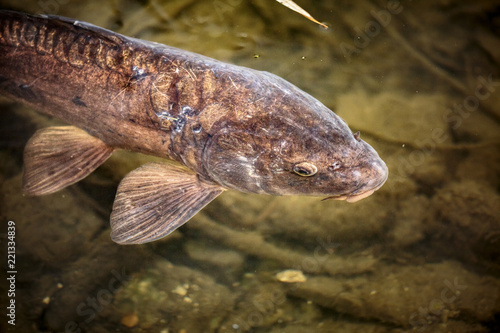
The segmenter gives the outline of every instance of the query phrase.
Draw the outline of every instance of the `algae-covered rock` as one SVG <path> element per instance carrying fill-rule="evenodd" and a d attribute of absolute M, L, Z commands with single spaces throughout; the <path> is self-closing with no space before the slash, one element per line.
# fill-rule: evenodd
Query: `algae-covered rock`
<path fill-rule="evenodd" d="M 16 222 L 17 230 L 17 240 L 21 247 L 20 249 L 24 255 L 28 255 L 35 260 L 39 260 L 54 268 L 58 268 L 64 265 L 69 261 L 82 255 L 90 248 L 90 240 L 96 236 L 107 223 L 94 212 L 87 209 L 80 204 L 78 198 L 68 189 L 47 196 L 33 197 L 23 194 L 22 189 L 22 177 L 19 175 L 4 182 L 2 189 L 4 207 L 2 211 L 9 219 Z"/>
<path fill-rule="evenodd" d="M 210 271 L 217 275 L 218 278 L 229 283 L 237 281 L 244 268 L 246 256 L 242 253 L 231 249 L 219 247 L 211 243 L 204 242 L 203 240 L 193 241 L 189 240 L 185 242 L 184 248 L 188 256 L 199 265 L 200 268 Z"/>
<path fill-rule="evenodd" d="M 187 267 L 175 265 L 160 258 L 153 266 L 139 273 L 133 275 L 128 284 L 117 292 L 114 302 L 114 307 L 117 312 L 112 315 L 117 320 L 134 313 L 138 318 L 137 328 L 159 332 L 163 330 L 178 332 L 182 330 L 189 332 L 215 332 L 223 319 L 227 310 L 233 306 L 234 297 L 228 288 L 214 281 L 212 277 Z M 123 314 L 120 318 L 116 318 L 119 314 Z"/>
<path fill-rule="evenodd" d="M 374 96 L 369 95 L 364 91 L 358 90 L 339 96 L 337 113 L 353 127 L 362 132 L 375 133 L 389 141 L 411 144 L 418 148 L 432 145 L 437 146 L 450 143 L 452 138 L 448 130 L 448 124 L 443 116 L 446 110 L 446 98 L 442 95 L 415 95 L 408 97 L 388 91 Z"/>
<path fill-rule="evenodd" d="M 426 222 L 429 217 L 429 212 L 432 211 L 429 199 L 424 196 L 420 195 L 410 197 L 397 203 L 397 207 L 395 210 L 396 217 L 393 219 L 394 223 L 389 233 L 389 237 L 392 238 L 393 245 L 397 247 L 402 247 L 411 245 L 420 241 L 425 238 L 425 232 L 427 231 Z"/>
<path fill-rule="evenodd" d="M 493 189 L 500 187 L 500 173 L 497 171 L 500 170 L 500 141 L 496 141 L 495 143 L 488 143 L 475 149 L 469 151 L 466 158 L 460 161 L 457 167 L 456 176 L 460 181 L 472 181 Z"/>
<path fill-rule="evenodd" d="M 291 287 L 289 284 L 278 282 L 273 277 L 268 275 L 265 271 L 260 274 L 245 274 L 238 289 L 239 295 L 233 310 L 229 312 L 224 321 L 220 327 L 220 332 L 228 333 L 231 332 L 251 332 L 255 330 L 267 330 L 277 325 L 281 326 L 286 324 L 290 324 L 299 321 L 313 326 L 321 316 L 321 310 L 316 306 L 303 301 L 297 302 L 287 297 L 287 289 Z"/>
<path fill-rule="evenodd" d="M 450 183 L 438 191 L 433 199 L 433 203 L 436 208 L 436 218 L 432 220 L 433 236 L 455 245 L 454 254 L 471 261 L 488 260 L 497 257 L 500 241 L 500 195 L 494 188 L 485 186 L 481 183 L 470 181 L 464 181 Z M 493 260 L 492 264 L 499 264 Z"/>
<path fill-rule="evenodd" d="M 269 198 L 264 196 L 248 195 L 236 192 L 223 193 L 220 199 L 211 206 L 207 206 L 207 211 L 218 220 L 237 230 L 251 230 L 260 232 L 270 238 L 273 237 L 282 241 L 287 238 L 293 247 L 294 242 L 300 242 L 301 246 L 306 246 L 313 250 L 323 243 L 329 243 L 330 248 L 337 247 L 345 242 L 351 242 L 349 246 L 356 246 L 356 242 L 360 242 L 381 232 L 386 225 L 387 210 L 379 209 L 382 197 L 374 196 L 363 200 L 363 204 L 351 204 L 344 202 L 332 200 L 323 201 L 317 197 L 281 197 Z M 245 210 L 238 209 L 242 205 L 246 206 Z"/>
<path fill-rule="evenodd" d="M 19 285 L 32 285 L 30 289 L 18 294 L 18 302 L 30 302 L 30 307 L 20 307 L 19 314 L 21 319 L 25 313 L 30 317 L 37 317 L 47 329 L 64 331 L 66 327 L 85 328 L 111 301 L 114 291 L 126 283 L 128 274 L 140 267 L 139 259 L 141 252 L 131 248 L 121 247 L 111 242 L 107 226 L 108 222 L 94 210 L 83 192 L 67 189 L 51 195 L 39 197 L 30 197 L 22 194 L 21 174 L 6 181 L 1 188 L 5 205 L 1 212 L 16 223 L 16 235 L 15 239 L 18 271 L 23 273 L 17 276 Z"/>
<path fill-rule="evenodd" d="M 259 233 L 252 231 L 248 232 L 237 231 L 217 223 L 203 214 L 199 214 L 195 219 L 195 223 L 189 224 L 189 229 L 195 229 L 202 232 L 204 236 L 209 237 L 231 248 L 263 260 L 271 260 L 278 264 L 288 268 L 295 268 L 304 271 L 318 274 L 325 273 L 332 275 L 340 274 L 351 275 L 367 272 L 374 270 L 378 260 L 369 251 L 340 256 L 335 254 L 335 248 L 337 245 L 328 237 L 317 239 L 315 247 L 311 252 L 297 251 L 291 247 L 287 247 L 269 242 Z"/>
<path fill-rule="evenodd" d="M 310 300 L 320 305 L 334 310 L 361 318 L 374 319 L 384 322 L 390 322 L 402 327 L 418 329 L 447 322 L 451 318 L 470 317 L 477 321 L 485 321 L 492 320 L 494 316 L 500 309 L 500 280 L 489 277 L 482 277 L 467 270 L 457 262 L 447 261 L 437 264 L 425 264 L 421 266 L 404 266 L 400 267 L 388 266 L 382 267 L 371 276 L 360 277 L 348 279 L 336 279 L 328 277 L 311 277 L 304 283 L 298 284 L 296 288 L 290 291 L 291 295 Z"/>

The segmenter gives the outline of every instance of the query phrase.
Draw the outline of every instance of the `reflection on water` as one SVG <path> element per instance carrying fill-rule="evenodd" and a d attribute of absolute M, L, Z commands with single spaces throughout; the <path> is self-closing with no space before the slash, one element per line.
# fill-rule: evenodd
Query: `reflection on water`
<path fill-rule="evenodd" d="M 118 182 L 126 173 L 151 158 L 118 151 L 107 163 L 82 182 L 53 195 L 32 198 L 21 194 L 22 148 L 35 129 L 58 123 L 26 108 L 1 99 L 1 219 L 16 221 L 17 308 L 15 329 L 2 318 L 2 328 L 22 332 L 140 332 L 496 332 L 500 330 L 500 74 L 500 7 L 487 0 L 464 5 L 459 1 L 366 1 L 362 2 L 320 1 L 299 3 L 315 17 L 332 28 L 325 30 L 271 0 L 85 1 L 2 1 L 2 7 L 38 13 L 45 12 L 77 18 L 124 34 L 176 46 L 226 61 L 272 72 L 283 77 L 315 96 L 347 121 L 377 151 L 390 167 L 388 182 L 372 196 L 354 204 L 299 197 L 269 197 L 230 192 L 224 194 L 174 234 L 152 244 L 120 247 L 109 239 L 109 214 Z M 8 302 L 7 293 L 2 291 L 2 307 Z"/>

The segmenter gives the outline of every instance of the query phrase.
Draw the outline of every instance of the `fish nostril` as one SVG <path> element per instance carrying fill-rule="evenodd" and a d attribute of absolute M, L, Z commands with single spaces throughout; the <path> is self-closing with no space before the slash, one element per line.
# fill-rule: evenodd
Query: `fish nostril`
<path fill-rule="evenodd" d="M 336 161 L 334 162 L 328 166 L 328 170 L 333 171 L 335 171 L 341 168 L 341 163 L 338 161 Z"/>

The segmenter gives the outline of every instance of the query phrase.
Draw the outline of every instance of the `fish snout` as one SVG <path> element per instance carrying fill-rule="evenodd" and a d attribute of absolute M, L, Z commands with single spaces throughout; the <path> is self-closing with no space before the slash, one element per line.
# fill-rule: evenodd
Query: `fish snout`
<path fill-rule="evenodd" d="M 386 181 L 388 177 L 388 168 L 384 161 L 377 156 L 378 157 L 369 160 L 361 169 L 362 179 L 357 189 L 345 197 L 347 202 L 355 202 L 364 198 L 368 197 L 381 187 Z"/>

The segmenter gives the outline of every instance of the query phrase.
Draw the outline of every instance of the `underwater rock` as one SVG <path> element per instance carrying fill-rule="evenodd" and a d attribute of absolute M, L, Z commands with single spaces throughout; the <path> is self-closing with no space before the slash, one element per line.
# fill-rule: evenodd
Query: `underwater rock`
<path fill-rule="evenodd" d="M 313 306 L 304 307 L 300 310 L 293 305 L 286 297 L 286 289 L 285 285 L 270 277 L 266 278 L 265 273 L 261 275 L 251 274 L 245 274 L 239 287 L 237 301 L 233 310 L 229 312 L 220 326 L 220 332 L 228 333 L 231 332 L 251 332 L 255 329 L 272 327 L 274 325 L 292 322 L 299 316 L 306 321 L 313 318 L 318 319 L 320 314 L 317 308 Z"/>
<path fill-rule="evenodd" d="M 254 256 L 260 259 L 270 259 L 283 266 L 297 268 L 305 272 L 319 274 L 324 273 L 332 275 L 341 274 L 346 275 L 350 275 L 373 271 L 378 261 L 369 251 L 340 256 L 334 254 L 335 244 L 328 238 L 319 240 L 314 250 L 310 253 L 305 253 L 281 246 L 279 246 L 267 241 L 264 236 L 254 231 L 237 231 L 227 227 L 214 221 L 203 213 L 194 217 L 196 222 L 186 227 L 203 232 L 204 236 L 212 239 L 223 244 L 228 247 L 249 255 Z"/>
<path fill-rule="evenodd" d="M 315 333 L 329 333 L 333 332 L 338 333 L 391 333 L 414 332 L 412 331 L 404 331 L 399 328 L 393 328 L 389 325 L 377 322 L 351 322 L 346 318 L 344 322 L 340 319 L 335 321 L 331 320 L 326 320 L 319 323 L 314 326 L 293 323 L 282 327 L 270 330 L 269 333 L 299 333 L 310 332 L 313 328 Z M 479 325 L 462 322 L 449 321 L 444 325 L 437 325 L 429 327 L 422 331 L 415 330 L 415 332 L 430 333 L 487 333 L 488 329 Z"/>
<path fill-rule="evenodd" d="M 244 256 L 240 253 L 236 251 L 219 248 L 214 248 L 213 244 L 209 246 L 209 245 L 198 242 L 191 241 L 187 240 L 185 244 L 185 249 L 191 259 L 202 262 L 210 264 L 222 268 L 229 269 L 240 270 L 245 260 Z"/>
<path fill-rule="evenodd" d="M 337 113 L 353 127 L 363 132 L 372 133 L 377 133 L 377 137 L 382 138 L 389 142 L 405 143 L 420 148 L 430 144 L 441 145 L 451 143 L 451 136 L 448 130 L 449 124 L 445 121 L 443 114 L 446 110 L 446 99 L 444 95 L 419 95 L 405 96 L 398 92 L 388 91 L 372 96 L 363 91 L 356 90 L 339 97 Z"/>
<path fill-rule="evenodd" d="M 92 244 L 91 240 L 99 234 L 106 223 L 92 211 L 82 205 L 73 195 L 71 189 L 66 189 L 50 196 L 32 197 L 23 194 L 21 190 L 22 186 L 22 177 L 21 174 L 4 182 L 1 191 L 4 197 L 4 204 L 3 213 L 11 220 L 15 221 L 18 232 L 17 237 L 18 248 L 25 255 L 31 256 L 33 260 L 40 261 L 53 268 L 61 268 L 71 261 L 89 251 Z"/>
<path fill-rule="evenodd" d="M 333 332 L 338 333 L 350 333 L 354 332 L 371 333 L 389 333 L 393 331 L 383 325 L 376 323 L 351 323 L 346 320 L 345 322 L 339 321 L 325 320 L 313 326 L 311 325 L 292 323 L 283 327 L 271 329 L 268 333 L 302 333 L 306 332 L 325 333 L 329 333 Z M 394 330 L 394 333 L 398 332 Z"/>
<path fill-rule="evenodd" d="M 115 316 L 120 313 L 124 315 L 135 313 L 138 318 L 137 328 L 157 332 L 167 330 L 173 332 L 179 332 L 183 329 L 187 332 L 215 332 L 220 323 L 226 315 L 228 309 L 232 308 L 234 301 L 234 297 L 228 288 L 215 282 L 212 277 L 187 267 L 173 264 L 159 257 L 152 266 L 144 271 L 133 274 L 128 284 L 123 288 L 117 291 L 113 306 L 110 312 Z"/>
<path fill-rule="evenodd" d="M 112 302 L 118 290 L 128 285 L 133 272 L 140 269 L 145 262 L 143 252 L 136 249 L 116 245 L 109 238 L 109 232 L 106 230 L 93 240 L 92 247 L 86 255 L 80 257 L 57 273 L 57 278 L 63 287 L 51 292 L 51 302 L 44 311 L 43 316 L 44 325 L 53 330 L 65 330 L 74 331 L 78 329 L 86 331 L 101 319 L 101 313 L 112 308 Z"/>
<path fill-rule="evenodd" d="M 325 333 L 329 333 L 333 332 L 338 333 L 389 333 L 399 333 L 398 329 L 391 329 L 382 324 L 376 323 L 350 322 L 346 319 L 345 321 L 339 320 L 334 321 L 332 320 L 328 320 L 322 321 L 313 325 L 308 325 L 301 323 L 293 323 L 277 328 L 272 329 L 267 333 L 302 333 L 306 332 Z"/>
<path fill-rule="evenodd" d="M 225 281 L 231 282 L 238 280 L 245 264 L 246 257 L 241 253 L 237 251 L 225 248 L 215 246 L 215 245 L 204 241 L 201 239 L 197 241 L 187 240 L 185 243 L 184 248 L 188 255 L 192 260 L 196 261 L 199 266 L 215 273 L 219 272 L 224 275 L 221 278 Z"/>
<path fill-rule="evenodd" d="M 297 197 L 277 197 L 273 198 L 232 192 L 228 191 L 206 208 L 207 213 L 217 221 L 235 230 L 242 230 L 248 233 L 254 233 L 261 234 L 271 244 L 273 240 L 280 244 L 285 241 L 292 247 L 299 243 L 314 253 L 315 249 L 320 255 L 329 254 L 346 243 L 353 253 L 359 246 L 364 247 L 364 242 L 383 232 L 386 227 L 388 213 L 387 209 L 380 209 L 381 204 L 387 200 L 382 194 L 364 199 L 362 206 L 357 203 L 351 204 L 329 200 L 323 201 L 319 198 Z M 242 205 L 246 209 L 241 209 Z"/>
<path fill-rule="evenodd" d="M 500 126 L 498 123 L 491 121 L 491 117 L 472 108 L 471 112 L 464 110 L 461 112 L 465 112 L 463 117 L 455 113 L 453 120 L 450 124 L 451 125 L 454 139 L 459 142 L 471 143 L 490 142 L 498 142 L 500 139 Z"/>
<path fill-rule="evenodd" d="M 388 235 L 392 240 L 394 246 L 399 247 L 405 247 L 416 243 L 424 239 L 426 230 L 426 225 L 425 223 L 429 216 L 429 211 L 431 207 L 429 199 L 422 195 L 415 196 L 411 196 L 400 202 L 398 202 L 395 211 L 394 223 L 391 228 Z"/>
<path fill-rule="evenodd" d="M 290 270 L 285 270 L 278 273 L 275 276 L 278 281 L 288 283 L 301 283 L 306 281 L 307 279 L 303 272 L 299 270 L 295 270 L 289 269 Z"/>
<path fill-rule="evenodd" d="M 30 306 L 27 311 L 31 317 L 39 317 L 46 327 L 53 330 L 64 330 L 67 325 L 77 327 L 86 327 L 92 322 L 99 311 L 93 310 L 91 301 L 96 302 L 96 307 L 100 310 L 111 302 L 113 289 L 118 288 L 126 282 L 125 276 L 141 266 L 138 259 L 141 253 L 135 249 L 119 246 L 111 242 L 105 219 L 92 210 L 82 198 L 83 194 L 74 189 L 66 189 L 56 194 L 38 197 L 28 197 L 21 193 L 21 174 L 4 182 L 1 189 L 6 205 L 2 212 L 17 224 L 16 249 L 20 265 L 28 265 L 22 270 L 27 272 L 19 275 L 20 279 L 27 279 L 24 283 L 30 283 L 33 278 L 38 282 L 29 292 Z M 45 272 L 41 277 L 36 275 Z"/>
<path fill-rule="evenodd" d="M 488 144 L 469 151 L 466 158 L 457 166 L 456 174 L 457 180 L 472 181 L 480 183 L 486 187 L 489 187 L 493 189 L 500 188 L 500 173 L 497 171 L 500 170 L 500 141 L 495 144 Z M 487 161 L 487 163 L 483 163 L 482 161 Z"/>
<path fill-rule="evenodd" d="M 452 261 L 446 261 L 438 264 L 425 264 L 421 266 L 396 267 L 392 266 L 381 267 L 371 276 L 348 279 L 337 279 L 326 277 L 310 277 L 305 283 L 297 284 L 295 289 L 289 290 L 292 296 L 299 297 L 310 300 L 324 307 L 333 309 L 338 312 L 365 319 L 372 319 L 395 324 L 402 327 L 420 329 L 444 324 L 457 316 L 471 318 L 476 322 L 483 322 L 493 319 L 494 314 L 500 312 L 500 280 L 489 277 L 482 277 L 468 271 L 459 264 Z"/>
<path fill-rule="evenodd" d="M 132 314 L 125 315 L 121 320 L 121 324 L 125 326 L 130 328 L 134 327 L 139 323 L 139 319 L 136 313 L 130 313 Z"/>
<path fill-rule="evenodd" d="M 431 227 L 434 237 L 453 243 L 453 254 L 474 263 L 479 259 L 485 259 L 494 263 L 499 254 L 500 236 L 500 211 L 499 206 L 500 196 L 495 189 L 471 180 L 464 180 L 460 182 L 452 182 L 438 191 L 432 201 L 436 209 L 436 216 Z M 500 266 L 496 260 L 498 270 Z"/>

